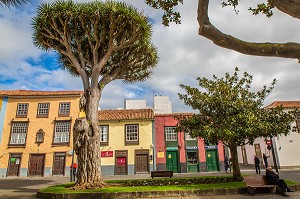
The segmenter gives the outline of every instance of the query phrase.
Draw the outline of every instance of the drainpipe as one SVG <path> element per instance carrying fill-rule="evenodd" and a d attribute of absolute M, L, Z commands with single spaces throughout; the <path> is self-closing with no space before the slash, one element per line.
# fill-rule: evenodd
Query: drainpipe
<path fill-rule="evenodd" d="M 73 179 L 73 175 L 74 177 L 73 172 L 74 167 L 73 169 L 74 159 L 74 148 L 72 151 L 72 160 L 70 170 L 70 182 L 72 182 L 76 179 Z"/>
<path fill-rule="evenodd" d="M 155 156 L 156 158 L 155 150 L 156 146 L 156 142 L 154 141 L 156 141 L 155 126 L 155 120 L 153 120 L 152 125 L 152 157 L 153 171 L 157 170 L 156 169 L 156 160 Z"/>

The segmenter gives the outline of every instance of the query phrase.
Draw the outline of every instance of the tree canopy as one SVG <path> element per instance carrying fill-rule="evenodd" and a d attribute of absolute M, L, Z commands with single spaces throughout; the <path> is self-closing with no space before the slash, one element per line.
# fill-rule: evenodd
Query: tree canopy
<path fill-rule="evenodd" d="M 18 6 L 26 3 L 30 0 L 0 0 L 0 6 L 8 6 L 6 7 L 14 6 Z"/>
<path fill-rule="evenodd" d="M 253 144 L 254 140 L 259 137 L 270 137 L 289 133 L 291 129 L 291 123 L 293 119 L 292 115 L 283 111 L 282 107 L 278 107 L 273 109 L 264 109 L 263 106 L 264 99 L 271 93 L 277 81 L 274 79 L 270 87 L 264 86 L 261 91 L 254 92 L 250 90 L 252 81 L 252 76 L 245 71 L 241 79 L 238 75 L 238 68 L 236 68 L 233 76 L 226 72 L 225 77 L 219 78 L 215 76 L 210 80 L 206 78 L 197 78 L 200 89 L 184 85 L 180 85 L 186 92 L 186 94 L 179 94 L 179 97 L 185 104 L 200 112 L 190 117 L 182 118 L 179 123 L 180 123 L 179 129 L 187 131 L 194 137 L 201 137 L 210 143 L 217 143 L 220 141 L 230 149 L 233 160 L 233 173 L 234 177 L 240 177 L 237 155 L 237 147 L 246 144 Z"/>
<path fill-rule="evenodd" d="M 226 34 L 213 25 L 210 20 L 208 13 L 208 9 L 210 0 L 198 0 L 197 17 L 199 28 L 198 34 L 212 41 L 215 45 L 249 55 L 277 57 L 298 59 L 300 62 L 300 44 L 296 42 L 276 43 L 268 42 L 268 41 L 261 43 L 251 42 L 242 40 L 234 36 Z M 267 17 L 271 17 L 273 14 L 272 10 L 276 8 L 280 11 L 295 18 L 300 19 L 300 0 L 294 0 L 292 1 L 288 0 L 284 1 L 280 0 L 265 0 L 265 3 L 260 3 L 254 8 L 250 7 L 248 10 L 252 12 L 255 15 L 261 13 L 265 14 Z M 180 23 L 180 13 L 174 10 L 174 7 L 185 2 L 182 0 L 146 0 L 147 4 L 157 9 L 161 9 L 165 12 L 162 18 L 162 24 L 167 25 L 171 22 Z M 233 6 L 235 11 L 236 10 L 240 0 L 227 0 L 219 6 Z"/>
<path fill-rule="evenodd" d="M 80 101 L 80 108 L 86 113 L 86 117 L 76 119 L 73 130 L 74 135 L 73 140 L 74 149 L 77 155 L 78 163 L 78 168 L 77 181 L 75 187 L 79 189 L 100 187 L 105 184 L 101 176 L 100 163 L 100 133 L 98 123 L 98 108 L 103 88 L 112 81 L 118 79 L 128 83 L 143 81 L 150 77 L 153 69 L 158 61 L 158 53 L 151 40 L 152 30 L 151 24 L 146 16 L 131 6 L 125 3 L 109 1 L 105 2 L 97 1 L 86 3 L 75 3 L 72 1 L 57 1 L 52 3 L 44 3 L 38 7 L 37 15 L 33 20 L 32 24 L 34 29 L 33 39 L 36 46 L 46 51 L 53 50 L 58 53 L 61 66 L 75 76 L 79 76 L 82 80 L 84 89 L 84 93 Z"/>

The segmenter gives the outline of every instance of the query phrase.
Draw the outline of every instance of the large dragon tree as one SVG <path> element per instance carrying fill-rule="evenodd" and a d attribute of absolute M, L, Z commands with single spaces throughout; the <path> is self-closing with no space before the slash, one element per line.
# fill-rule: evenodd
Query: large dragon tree
<path fill-rule="evenodd" d="M 45 3 L 39 6 L 37 15 L 33 20 L 34 36 L 33 34 L 34 44 L 39 48 L 45 50 L 55 50 L 58 54 L 61 65 L 73 75 L 80 76 L 83 83 L 84 93 L 80 101 L 80 105 L 82 109 L 86 113 L 86 117 L 76 119 L 73 130 L 74 132 L 74 147 L 75 151 L 78 156 L 78 178 L 74 188 L 87 188 L 100 187 L 105 185 L 101 176 L 100 149 L 100 134 L 98 124 L 98 107 L 103 89 L 111 81 L 119 79 L 129 83 L 146 80 L 151 75 L 151 71 L 157 63 L 158 59 L 157 51 L 151 42 L 151 37 L 152 29 L 147 17 L 133 7 L 127 4 L 118 2 L 104 2 L 98 1 L 87 3 L 75 3 L 72 1 L 59 1 L 52 3 Z"/>

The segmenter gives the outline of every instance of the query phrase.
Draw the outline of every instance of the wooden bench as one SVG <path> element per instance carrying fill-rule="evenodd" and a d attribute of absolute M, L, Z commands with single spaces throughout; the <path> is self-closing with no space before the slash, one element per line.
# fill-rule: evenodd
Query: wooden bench
<path fill-rule="evenodd" d="M 173 171 L 163 170 L 159 171 L 151 171 L 151 177 L 153 180 L 153 177 L 168 177 L 172 178 L 173 176 Z"/>
<path fill-rule="evenodd" d="M 254 196 L 255 194 L 255 190 L 258 188 L 263 188 L 274 189 L 278 186 L 276 185 L 272 185 L 268 184 L 268 182 L 265 175 L 252 175 L 248 176 L 244 176 L 244 181 L 248 189 L 248 192 L 252 195 Z"/>

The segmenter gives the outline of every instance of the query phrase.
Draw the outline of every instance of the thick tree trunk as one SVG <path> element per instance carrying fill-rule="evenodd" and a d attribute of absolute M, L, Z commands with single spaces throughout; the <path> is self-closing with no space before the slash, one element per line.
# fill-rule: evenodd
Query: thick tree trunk
<path fill-rule="evenodd" d="M 77 180 L 74 189 L 90 189 L 98 187 L 102 187 L 106 184 L 103 181 L 101 174 L 100 151 L 100 134 L 98 124 L 98 106 L 101 94 L 101 90 L 97 89 L 90 90 L 86 90 L 84 95 L 86 100 L 85 108 L 86 118 L 80 118 L 76 119 L 73 130 L 74 134 L 73 140 L 74 145 L 74 149 L 77 155 L 78 161 L 78 167 Z"/>
<path fill-rule="evenodd" d="M 238 161 L 238 159 L 237 146 L 228 147 L 230 148 L 230 150 L 232 158 L 232 163 L 233 179 L 235 180 L 239 180 L 243 177 L 241 177 L 240 167 Z"/>

